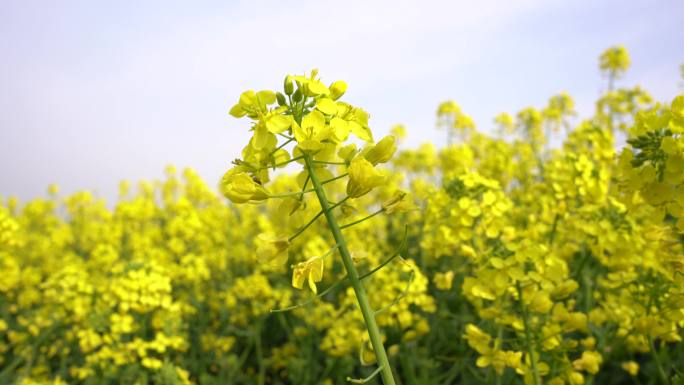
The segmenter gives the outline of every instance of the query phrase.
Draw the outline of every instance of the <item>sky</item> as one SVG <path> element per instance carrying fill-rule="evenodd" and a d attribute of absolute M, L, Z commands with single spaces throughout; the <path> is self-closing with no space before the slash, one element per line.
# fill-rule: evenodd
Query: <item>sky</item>
<path fill-rule="evenodd" d="M 195 168 L 213 188 L 250 137 L 248 121 L 231 118 L 227 112 L 245 89 L 280 89 L 285 74 L 301 74 L 317 67 L 324 82 L 345 80 L 349 86 L 345 100 L 370 112 L 374 134 L 378 138 L 399 122 L 408 129 L 407 148 L 429 141 L 441 147 L 445 133 L 435 130 L 435 109 L 440 102 L 453 98 L 484 132 L 492 129 L 492 117 L 503 111 L 513 113 L 527 106 L 543 107 L 550 96 L 565 91 L 574 97 L 581 117 L 592 113 L 594 100 L 607 86 L 598 69 L 598 57 L 604 49 L 620 43 L 628 48 L 633 66 L 617 86 L 643 85 L 658 100 L 667 101 L 683 91 L 678 68 L 684 61 L 684 31 L 681 27 L 684 1 L 521 0 L 517 1 L 257 1 L 56 1 L 2 0 L 0 4 L 0 196 L 16 196 L 23 200 L 46 195 L 47 184 L 57 183 L 64 195 L 84 188 L 110 200 L 115 197 L 119 181 L 161 178 L 166 164 Z"/>

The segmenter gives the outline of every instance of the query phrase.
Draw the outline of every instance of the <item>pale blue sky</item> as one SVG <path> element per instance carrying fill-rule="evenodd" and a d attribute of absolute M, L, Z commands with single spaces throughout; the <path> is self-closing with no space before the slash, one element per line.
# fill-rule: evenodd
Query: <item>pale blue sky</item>
<path fill-rule="evenodd" d="M 567 90 L 575 98 L 581 114 L 589 114 L 604 84 L 597 68 L 597 56 L 610 45 L 624 44 L 632 55 L 633 67 L 621 84 L 643 84 L 658 100 L 668 100 L 680 92 L 679 66 L 684 60 L 684 1 L 472 1 L 242 1 L 234 2 L 124 1 L 111 2 L 3 0 L 0 7 L 0 196 L 17 195 L 25 199 L 43 195 L 48 184 L 57 182 L 65 193 L 88 188 L 107 198 L 115 197 L 119 179 L 161 178 L 165 164 L 195 167 L 213 187 L 248 139 L 248 122 L 231 118 L 227 112 L 243 90 L 280 88 L 284 74 L 319 68 L 324 81 L 345 80 L 349 85 L 347 100 L 371 112 L 371 126 L 379 137 L 397 122 L 409 128 L 408 146 L 427 141 L 442 143 L 443 133 L 434 130 L 434 112 L 439 102 L 454 98 L 482 129 L 490 129 L 493 116 L 502 111 L 514 112 L 529 105 L 542 106 L 552 94 Z"/>

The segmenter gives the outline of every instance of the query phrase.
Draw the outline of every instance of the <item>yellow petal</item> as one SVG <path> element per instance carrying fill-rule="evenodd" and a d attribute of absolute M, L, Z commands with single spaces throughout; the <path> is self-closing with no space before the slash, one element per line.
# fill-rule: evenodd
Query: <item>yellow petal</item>
<path fill-rule="evenodd" d="M 316 108 L 322 112 L 327 115 L 335 115 L 337 112 L 337 106 L 335 102 L 331 99 L 329 98 L 320 98 L 316 104 Z"/>
<path fill-rule="evenodd" d="M 344 120 L 338 117 L 334 117 L 330 122 L 330 126 L 333 132 L 334 139 L 338 142 L 346 141 L 349 135 L 349 124 Z"/>
<path fill-rule="evenodd" d="M 242 116 L 246 115 L 246 111 L 242 108 L 240 104 L 236 104 L 230 109 L 229 114 L 237 118 L 244 117 Z"/>
<path fill-rule="evenodd" d="M 280 115 L 275 115 L 270 117 L 266 121 L 266 127 L 268 131 L 274 134 L 282 133 L 290 128 L 292 124 L 292 119 L 290 116 Z"/>
<path fill-rule="evenodd" d="M 363 141 L 371 142 L 373 141 L 372 134 L 369 128 L 365 127 L 354 121 L 350 121 L 349 123 L 349 127 L 350 131 L 360 139 L 365 140 Z"/>
<path fill-rule="evenodd" d="M 319 81 L 315 80 L 307 82 L 307 86 L 309 91 L 312 95 L 326 95 L 330 94 L 330 90 L 322 83 Z"/>
<path fill-rule="evenodd" d="M 257 126 L 254 131 L 252 142 L 253 147 L 258 150 L 267 147 L 272 138 L 275 139 L 274 135 L 269 132 L 262 126 Z"/>
<path fill-rule="evenodd" d="M 265 90 L 264 91 L 260 91 L 255 95 L 261 104 L 266 105 L 272 104 L 276 102 L 276 95 L 273 91 Z"/>
<path fill-rule="evenodd" d="M 330 97 L 335 100 L 339 99 L 346 91 L 347 87 L 347 84 L 343 81 L 336 81 L 329 87 L 330 91 Z"/>

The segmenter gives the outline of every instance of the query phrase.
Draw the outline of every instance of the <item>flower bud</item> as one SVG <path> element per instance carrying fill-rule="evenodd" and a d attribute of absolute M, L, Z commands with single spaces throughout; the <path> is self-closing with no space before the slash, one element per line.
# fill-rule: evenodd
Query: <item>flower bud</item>
<path fill-rule="evenodd" d="M 383 202 L 381 206 L 387 215 L 397 212 L 405 212 L 416 209 L 416 207 L 409 197 L 409 194 L 403 191 L 399 190 L 390 198 L 384 202 Z"/>
<path fill-rule="evenodd" d="M 268 199 L 268 193 L 261 185 L 257 183 L 246 173 L 235 168 L 228 171 L 223 177 L 220 184 L 220 189 L 222 194 L 234 203 L 243 203 L 251 201 L 258 201 Z"/>
<path fill-rule="evenodd" d="M 336 100 L 343 96 L 346 91 L 347 87 L 347 84 L 343 81 L 337 81 L 333 83 L 332 83 L 330 87 L 329 86 L 330 92 L 330 97 L 334 100 Z"/>
<path fill-rule="evenodd" d="M 302 99 L 302 93 L 300 89 L 297 89 L 292 96 L 292 100 L 295 102 L 300 102 Z"/>
<path fill-rule="evenodd" d="M 346 162 L 348 162 L 355 156 L 357 151 L 356 149 L 356 145 L 352 143 L 343 147 L 341 147 L 338 151 L 338 156 Z"/>
<path fill-rule="evenodd" d="M 284 81 L 284 91 L 286 95 L 292 95 L 294 91 L 294 85 L 292 81 L 289 76 L 287 76 Z"/>
<path fill-rule="evenodd" d="M 372 190 L 373 188 L 381 186 L 385 181 L 385 176 L 375 169 L 372 164 L 362 157 L 357 157 L 352 160 L 348 168 L 349 178 L 346 191 L 351 198 L 356 198 L 364 195 Z"/>
<path fill-rule="evenodd" d="M 287 104 L 286 98 L 285 97 L 282 93 L 278 92 L 276 94 L 276 99 L 279 106 L 286 106 Z"/>
<path fill-rule="evenodd" d="M 366 366 L 374 364 L 377 360 L 373 349 L 369 341 L 364 341 L 360 352 L 359 353 L 359 360 L 362 365 Z"/>
<path fill-rule="evenodd" d="M 396 138 L 390 135 L 386 136 L 376 144 L 370 147 L 365 151 L 364 150 L 363 156 L 371 163 L 375 165 L 389 161 L 394 154 L 397 148 L 396 143 Z"/>

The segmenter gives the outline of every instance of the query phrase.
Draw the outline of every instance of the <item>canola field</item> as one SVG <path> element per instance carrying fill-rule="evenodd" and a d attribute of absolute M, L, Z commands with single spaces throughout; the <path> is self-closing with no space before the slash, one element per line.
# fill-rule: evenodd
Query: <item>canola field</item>
<path fill-rule="evenodd" d="M 316 72 L 288 77 L 275 90 L 244 91 L 229 111 L 253 135 L 220 181 L 204 181 L 190 169 L 179 172 L 169 166 L 165 180 L 121 184 L 120 199 L 110 206 L 87 191 L 62 197 L 52 185 L 46 198 L 24 202 L 4 197 L 0 202 L 0 384 L 37 385 L 164 384 L 385 384 L 516 384 L 537 385 L 684 384 L 684 95 L 658 103 L 643 89 L 620 81 L 631 61 L 624 47 L 613 47 L 601 54 L 599 66 L 607 78 L 606 92 L 597 100 L 593 116 L 575 117 L 573 98 L 563 93 L 550 98 L 547 105 L 495 117 L 496 130 L 478 131 L 472 119 L 453 101 L 438 105 L 436 119 L 449 144 L 442 147 L 427 143 L 411 149 L 401 144 L 407 129 L 397 125 L 387 137 L 375 137 L 369 126 L 369 112 L 345 100 L 346 82 L 323 82 Z"/>

